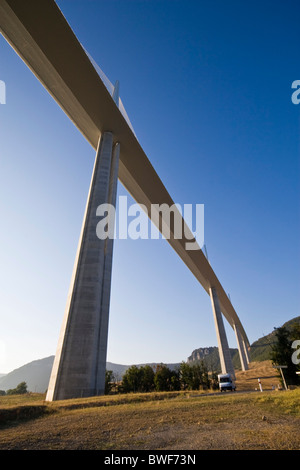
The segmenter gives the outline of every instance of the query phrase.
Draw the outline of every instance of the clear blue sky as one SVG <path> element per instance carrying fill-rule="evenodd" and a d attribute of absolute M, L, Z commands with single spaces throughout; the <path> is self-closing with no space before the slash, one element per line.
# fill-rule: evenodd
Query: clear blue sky
<path fill-rule="evenodd" d="M 241 319 L 251 343 L 299 313 L 299 234 L 299 157 L 300 105 L 291 103 L 292 81 L 300 79 L 299 47 L 300 41 L 299 16 L 299 0 L 242 2 L 238 0 L 220 1 L 165 0 L 161 1 L 116 0 L 108 1 L 58 0 L 58 4 L 79 39 L 111 81 L 120 80 L 121 96 L 140 143 L 176 203 L 205 204 L 205 241 L 210 261 Z M 94 151 L 5 40 L 0 37 L 0 79 L 6 83 L 6 105 L 0 105 L 0 196 L 1 211 L 0 256 L 0 372 L 5 373 L 30 361 L 55 354 L 94 160 Z M 125 364 L 152 362 L 181 362 L 196 348 L 217 345 L 209 297 L 165 240 L 117 240 L 115 244 L 109 334 L 108 361 Z M 226 325 L 230 347 L 236 347 L 235 337 L 230 327 Z M 120 183 L 119 196 L 128 194 Z"/>

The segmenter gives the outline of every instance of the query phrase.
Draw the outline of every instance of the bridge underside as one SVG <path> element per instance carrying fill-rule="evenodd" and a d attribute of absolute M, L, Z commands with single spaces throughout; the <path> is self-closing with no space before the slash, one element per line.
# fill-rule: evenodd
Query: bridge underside
<path fill-rule="evenodd" d="M 119 169 L 118 176 L 123 185 L 138 203 L 145 205 L 150 215 L 152 204 L 167 204 L 172 207 L 174 202 L 150 162 L 134 134 L 89 59 L 87 55 L 56 4 L 54 0 L 45 0 L 38 2 L 34 0 L 0 0 L 0 27 L 2 34 L 72 121 L 96 151 L 101 134 L 112 132 L 114 141 L 113 145 L 120 143 Z M 186 242 L 191 242 L 192 236 L 182 218 L 182 224 L 186 229 L 187 238 L 178 239 L 174 237 L 174 226 L 171 218 L 169 243 L 211 297 L 211 288 L 217 293 L 220 310 L 231 326 L 238 333 L 243 345 L 249 347 L 249 342 L 241 321 L 210 264 L 201 249 L 193 250 L 186 250 Z"/>

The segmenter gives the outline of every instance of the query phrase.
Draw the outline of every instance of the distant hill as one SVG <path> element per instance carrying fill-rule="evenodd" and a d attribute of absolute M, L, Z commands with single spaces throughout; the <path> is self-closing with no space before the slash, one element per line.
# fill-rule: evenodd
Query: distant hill
<path fill-rule="evenodd" d="M 262 337 L 253 343 L 250 348 L 250 361 L 260 362 L 270 360 L 270 356 L 272 345 L 275 341 L 275 329 L 267 335 Z M 218 349 L 217 347 L 207 347 L 205 348 L 199 348 L 194 350 L 187 360 L 189 362 L 199 361 L 203 360 L 209 371 L 220 371 L 220 363 Z M 230 348 L 233 364 L 236 369 L 240 369 L 241 367 L 238 349 Z M 300 323 L 300 315 L 288 321 L 283 326 L 289 330 L 291 329 L 294 323 Z"/>
<path fill-rule="evenodd" d="M 250 354 L 250 361 L 262 361 L 269 360 L 272 346 L 275 342 L 275 328 L 272 332 L 267 335 L 262 337 L 256 341 L 251 345 Z M 292 326 L 296 323 L 300 323 L 300 315 L 288 321 L 281 326 L 284 327 L 288 330 L 291 330 Z"/>
<path fill-rule="evenodd" d="M 0 390 L 6 390 L 15 388 L 18 384 L 24 381 L 27 383 L 28 390 L 32 392 L 44 393 L 47 389 L 54 359 L 54 355 L 49 357 L 31 362 L 5 375 L 0 376 Z M 187 358 L 187 362 L 192 362 L 202 360 L 205 362 L 209 371 L 220 371 L 220 365 L 218 347 L 213 347 L 199 348 L 194 350 L 191 355 Z M 269 334 L 257 340 L 251 345 L 250 356 L 251 361 L 265 361 L 270 359 L 270 355 L 271 347 L 275 339 L 275 330 Z M 107 362 L 106 366 L 107 370 L 112 370 L 117 380 L 121 380 L 123 375 L 130 365 L 124 365 Z M 234 367 L 237 369 L 241 368 L 238 349 L 230 349 Z M 295 322 L 300 322 L 300 316 L 294 318 L 282 325 L 289 330 Z M 165 364 L 171 369 L 179 368 L 179 363 Z M 157 363 L 148 363 L 154 367 Z M 138 367 L 146 364 L 137 364 Z"/>
<path fill-rule="evenodd" d="M 0 378 L 0 390 L 6 391 L 9 389 L 14 389 L 21 382 L 25 381 L 27 385 L 28 391 L 39 393 L 43 393 L 46 392 L 48 386 L 54 358 L 54 356 L 50 356 L 39 360 L 36 360 L 18 368 Z M 121 380 L 123 375 L 130 365 L 123 365 L 107 362 L 106 367 L 107 370 L 112 370 L 117 380 Z M 165 364 L 171 369 L 176 368 L 180 364 Z M 155 363 L 148 364 L 155 367 L 156 363 Z M 137 364 L 138 367 L 146 364 Z"/>
<path fill-rule="evenodd" d="M 220 372 L 221 368 L 218 347 L 213 347 L 199 348 L 194 350 L 189 358 L 188 356 L 187 362 L 191 363 L 196 362 L 203 361 L 209 371 Z M 236 368 L 240 368 L 240 361 L 238 351 L 238 349 L 230 348 L 230 351 L 234 367 Z"/>
<path fill-rule="evenodd" d="M 28 390 L 32 392 L 43 393 L 47 390 L 48 385 L 52 367 L 54 359 L 54 355 L 40 360 L 36 360 L 18 368 L 0 378 L 0 390 L 6 390 L 15 388 L 18 384 L 24 381 L 27 383 Z"/>
<path fill-rule="evenodd" d="M 208 357 L 217 350 L 217 347 L 213 347 L 199 348 L 194 350 L 191 355 L 187 358 L 187 362 L 201 361 Z"/>

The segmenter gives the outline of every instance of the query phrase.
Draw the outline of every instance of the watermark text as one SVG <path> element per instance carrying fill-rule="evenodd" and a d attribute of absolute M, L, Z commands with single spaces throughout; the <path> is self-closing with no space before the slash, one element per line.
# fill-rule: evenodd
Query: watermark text
<path fill-rule="evenodd" d="M 174 204 L 170 206 L 167 204 L 151 204 L 150 211 L 144 204 L 134 204 L 128 205 L 127 196 L 119 196 L 118 212 L 112 204 L 102 204 L 97 207 L 96 214 L 100 219 L 96 227 L 96 234 L 99 239 L 104 240 L 108 238 L 113 239 L 158 239 L 161 237 L 168 240 L 171 238 L 178 239 L 184 239 L 186 250 L 199 250 L 204 244 L 204 204 L 184 204 L 183 207 L 179 204 Z"/>
<path fill-rule="evenodd" d="M 293 364 L 294 364 L 298 365 L 300 362 L 300 340 L 294 340 L 292 344 L 292 348 L 297 350 L 292 354 L 292 360 Z"/>
<path fill-rule="evenodd" d="M 292 103 L 296 105 L 300 103 L 300 80 L 294 80 L 292 83 L 292 89 L 296 89 L 292 94 L 291 98 L 292 102 Z"/>

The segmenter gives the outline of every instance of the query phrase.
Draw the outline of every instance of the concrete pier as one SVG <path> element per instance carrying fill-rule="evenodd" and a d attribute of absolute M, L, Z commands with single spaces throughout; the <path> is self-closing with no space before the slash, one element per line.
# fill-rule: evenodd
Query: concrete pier
<path fill-rule="evenodd" d="M 112 254 L 113 246 L 111 240 L 100 240 L 97 236 L 96 207 L 113 200 L 115 180 L 118 176 L 125 188 L 140 205 L 146 207 L 150 214 L 152 204 L 174 206 L 174 202 L 135 135 L 119 98 L 119 83 L 115 85 L 112 97 L 108 91 L 107 81 L 97 73 L 97 69 L 71 28 L 54 0 L 42 2 L 28 1 L 25 6 L 21 0 L 0 0 L 0 32 L 90 144 L 97 152 L 92 181 L 64 318 L 46 399 L 52 400 L 100 394 L 104 391 Z M 248 358 L 249 341 L 240 319 L 208 260 L 195 240 L 194 249 L 187 248 L 187 242 L 192 242 L 188 238 L 172 236 L 167 241 L 205 290 L 211 297 L 219 346 L 222 370 L 234 373 L 223 322 L 223 316 L 232 326 L 237 325 L 244 344 L 244 354 Z M 119 170 L 111 170 L 119 165 L 119 144 L 114 147 L 112 142 L 119 142 L 122 147 Z M 106 128 L 112 132 L 104 132 L 99 142 L 99 132 Z M 73 73 L 80 69 L 80 79 Z M 168 222 L 167 229 L 175 225 Z M 187 226 L 182 217 L 182 226 Z"/>
<path fill-rule="evenodd" d="M 235 377 L 235 373 L 228 344 L 227 337 L 225 329 L 221 311 L 218 297 L 216 289 L 214 287 L 210 287 L 209 290 L 212 306 L 217 337 L 221 368 L 222 373 L 230 373 L 234 379 Z"/>
<path fill-rule="evenodd" d="M 104 393 L 109 312 L 110 291 L 113 248 L 113 239 L 109 238 L 102 240 L 97 237 L 96 228 L 99 219 L 96 215 L 97 208 L 100 204 L 109 203 L 115 206 L 118 174 L 120 144 L 113 145 L 113 133 L 105 132 L 99 140 L 91 183 L 80 237 L 61 331 L 46 398 L 47 401 L 98 395 Z"/>
<path fill-rule="evenodd" d="M 246 343 L 244 339 L 245 338 L 242 338 L 242 342 L 247 363 L 249 366 L 250 360 L 249 353 L 250 347 L 249 345 L 249 348 L 248 348 Z"/>
<path fill-rule="evenodd" d="M 243 371 L 248 370 L 248 359 L 246 355 L 244 343 L 241 335 L 237 326 L 238 325 L 234 325 L 234 329 L 237 341 L 239 354 L 241 365 Z"/>

